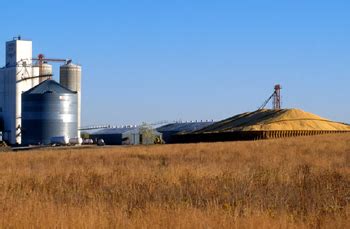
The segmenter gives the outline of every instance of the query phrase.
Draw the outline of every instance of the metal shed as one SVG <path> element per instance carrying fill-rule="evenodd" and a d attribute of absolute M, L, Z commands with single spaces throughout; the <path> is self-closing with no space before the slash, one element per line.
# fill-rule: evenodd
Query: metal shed
<path fill-rule="evenodd" d="M 192 122 L 174 123 L 168 124 L 157 128 L 157 131 L 161 133 L 162 135 L 163 141 L 166 143 L 175 143 L 177 142 L 176 138 L 176 134 L 183 133 L 189 133 L 200 130 L 214 123 L 213 121 L 206 121 L 204 122 Z"/>
<path fill-rule="evenodd" d="M 149 144 L 154 144 L 156 139 L 155 138 L 161 139 L 163 135 L 155 130 L 152 130 L 152 135 L 154 136 L 154 139 L 148 139 L 143 136 L 139 127 L 124 127 L 122 128 L 109 128 L 98 131 L 91 134 L 90 133 L 90 137 L 94 140 L 103 139 L 106 145 L 128 145 Z"/>

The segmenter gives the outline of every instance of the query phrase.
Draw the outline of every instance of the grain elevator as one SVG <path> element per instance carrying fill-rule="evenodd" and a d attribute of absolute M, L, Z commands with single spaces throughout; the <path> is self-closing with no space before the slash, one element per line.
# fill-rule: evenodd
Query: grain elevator
<path fill-rule="evenodd" d="M 0 132 L 2 132 L 3 140 L 12 145 L 20 145 L 23 143 L 39 144 L 48 143 L 48 139 L 54 135 L 60 135 L 70 137 L 80 137 L 79 133 L 81 109 L 81 66 L 73 64 L 70 59 L 60 59 L 46 58 L 41 53 L 37 58 L 33 58 L 32 53 L 32 41 L 28 40 L 24 40 L 20 37 L 16 37 L 6 43 L 5 66 L 0 69 Z M 61 63 L 60 70 L 60 84 L 52 81 L 53 68 L 48 62 L 54 62 Z M 36 138 L 31 138 L 37 129 L 45 130 L 40 135 L 36 134 Z M 26 130 L 23 136 L 23 116 L 25 119 Z M 49 129 L 50 128 L 62 130 L 58 132 Z M 22 99 L 27 100 L 23 107 Z M 35 88 L 39 88 L 39 90 L 30 90 Z M 51 88 L 46 88 L 49 84 Z M 51 93 L 51 97 L 46 95 Z M 32 124 L 37 122 L 37 126 Z M 24 113 L 21 109 L 25 109 Z M 37 142 L 32 141 L 36 139 Z"/>

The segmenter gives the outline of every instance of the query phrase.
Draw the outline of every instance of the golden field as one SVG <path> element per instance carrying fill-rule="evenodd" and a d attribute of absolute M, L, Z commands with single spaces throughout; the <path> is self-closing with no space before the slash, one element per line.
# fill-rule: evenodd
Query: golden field
<path fill-rule="evenodd" d="M 0 153 L 0 228 L 7 228 L 345 228 L 350 225 L 350 134 L 343 134 L 248 142 L 209 143 L 201 144 L 122 147 L 49 149 L 21 152 L 8 152 Z"/>

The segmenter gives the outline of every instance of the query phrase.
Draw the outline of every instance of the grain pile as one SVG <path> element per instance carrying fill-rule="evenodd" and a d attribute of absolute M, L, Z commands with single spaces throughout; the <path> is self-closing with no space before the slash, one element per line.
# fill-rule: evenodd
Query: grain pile
<path fill-rule="evenodd" d="M 311 131 L 350 131 L 350 126 L 342 123 L 331 121 L 313 114 L 297 109 L 282 109 L 280 110 L 260 110 L 253 112 L 249 112 L 237 115 L 222 121 L 216 123 L 201 130 L 196 132 L 197 133 L 229 132 L 240 131 Z"/>

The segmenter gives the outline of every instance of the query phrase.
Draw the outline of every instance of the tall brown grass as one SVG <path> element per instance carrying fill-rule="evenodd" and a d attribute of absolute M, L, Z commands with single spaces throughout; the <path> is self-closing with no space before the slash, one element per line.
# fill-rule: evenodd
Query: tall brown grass
<path fill-rule="evenodd" d="M 297 228 L 346 228 L 350 223 L 350 135 L 328 135 L 330 136 L 307 137 L 262 141 L 201 144 L 124 147 L 111 147 L 84 149 L 48 149 L 19 153 L 9 152 L 0 154 L 0 228 L 66 227 L 75 228 L 107 228 L 111 227 L 126 228 Z"/>

